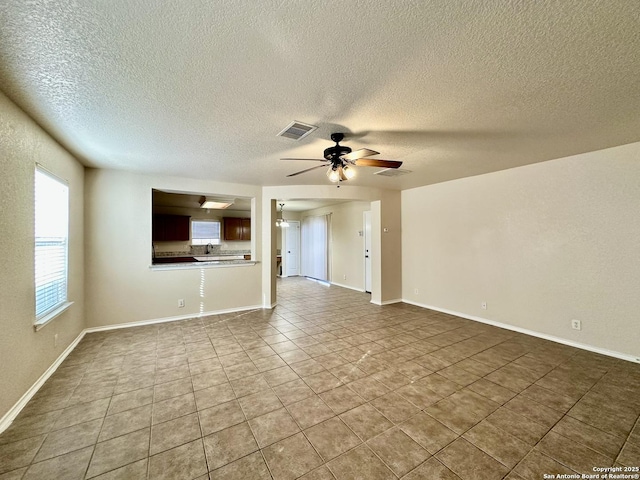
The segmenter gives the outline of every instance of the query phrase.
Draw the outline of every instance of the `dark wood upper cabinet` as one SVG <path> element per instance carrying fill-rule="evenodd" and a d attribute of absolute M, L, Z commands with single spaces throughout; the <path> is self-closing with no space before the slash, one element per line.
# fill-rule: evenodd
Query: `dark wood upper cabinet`
<path fill-rule="evenodd" d="M 190 241 L 190 216 L 158 214 L 154 214 L 152 218 L 152 241 Z"/>
<path fill-rule="evenodd" d="M 232 241 L 251 240 L 251 218 L 246 218 L 224 217 L 224 240 Z"/>
<path fill-rule="evenodd" d="M 242 221 L 242 240 L 251 240 L 251 219 L 249 218 L 243 218 Z"/>

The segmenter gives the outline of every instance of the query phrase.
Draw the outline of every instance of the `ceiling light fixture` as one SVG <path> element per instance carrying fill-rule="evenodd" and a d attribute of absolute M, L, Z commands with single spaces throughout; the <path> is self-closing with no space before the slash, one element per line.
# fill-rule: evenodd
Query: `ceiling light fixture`
<path fill-rule="evenodd" d="M 276 221 L 276 227 L 285 228 L 289 227 L 289 223 L 283 218 L 283 211 L 284 203 L 280 203 L 280 216 Z"/>
<path fill-rule="evenodd" d="M 352 167 L 346 166 L 345 165 L 342 169 L 343 172 L 346 178 L 347 179 L 351 179 L 355 177 L 355 171 Z"/>
<path fill-rule="evenodd" d="M 203 198 L 200 203 L 200 208 L 209 209 L 225 209 L 234 204 L 235 200 L 227 200 L 213 199 L 205 197 L 201 197 Z"/>
<path fill-rule="evenodd" d="M 355 177 L 355 170 L 351 167 L 347 165 L 338 163 L 333 163 L 329 168 L 326 173 L 329 180 L 334 183 L 338 183 L 337 182 L 351 179 Z"/>
<path fill-rule="evenodd" d="M 328 169 L 326 173 L 328 177 L 329 180 L 334 183 L 338 182 L 340 179 L 340 175 L 338 171 L 338 168 L 342 169 L 341 168 L 341 167 L 333 165 Z"/>
<path fill-rule="evenodd" d="M 317 169 L 329 167 L 325 174 L 332 183 L 353 179 L 356 175 L 356 171 L 355 166 L 379 167 L 386 169 L 397 169 L 402 165 L 402 161 L 373 159 L 367 158 L 380 153 L 366 148 L 364 148 L 354 151 L 349 147 L 339 144 L 344 138 L 344 133 L 332 133 L 331 140 L 337 143 L 331 147 L 325 149 L 323 153 L 324 159 L 306 158 L 302 159 L 298 158 L 282 158 L 281 160 L 295 161 L 300 160 L 319 162 L 323 164 L 312 167 L 287 175 L 287 177 L 291 177 L 306 173 Z"/>

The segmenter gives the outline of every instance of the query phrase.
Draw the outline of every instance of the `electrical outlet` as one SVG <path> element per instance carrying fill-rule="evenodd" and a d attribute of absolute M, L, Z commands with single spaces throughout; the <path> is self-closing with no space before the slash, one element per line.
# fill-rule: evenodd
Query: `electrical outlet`
<path fill-rule="evenodd" d="M 575 319 L 571 321 L 571 325 L 572 329 L 579 330 L 581 330 L 581 321 L 579 320 L 575 320 Z"/>
<path fill-rule="evenodd" d="M 343 276 L 343 280 L 347 280 L 347 276 L 345 273 Z"/>
<path fill-rule="evenodd" d="M 54 347 L 57 347 L 58 341 L 58 336 L 57 332 L 54 336 Z"/>
<path fill-rule="evenodd" d="M 184 299 L 179 299 L 178 302 L 178 307 L 181 308 L 185 307 L 185 303 Z"/>
<path fill-rule="evenodd" d="M 418 288 L 415 288 L 414 290 L 414 294 L 417 295 L 419 294 L 419 292 Z"/>
<path fill-rule="evenodd" d="M 487 302 L 485 301 L 481 303 L 481 308 L 484 310 L 488 309 L 487 308 Z"/>

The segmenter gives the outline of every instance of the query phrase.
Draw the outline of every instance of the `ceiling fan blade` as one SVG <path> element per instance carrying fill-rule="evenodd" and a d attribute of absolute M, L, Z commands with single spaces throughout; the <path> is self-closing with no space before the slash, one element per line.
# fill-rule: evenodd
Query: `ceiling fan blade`
<path fill-rule="evenodd" d="M 320 165 L 309 168 L 289 175 L 287 175 L 287 177 L 291 177 L 296 176 L 300 174 L 305 173 L 309 171 L 328 166 L 328 164 L 324 164 L 326 165 Z"/>
<path fill-rule="evenodd" d="M 282 158 L 279 160 L 292 161 L 308 161 L 323 162 L 323 163 L 328 161 L 325 159 L 317 159 L 297 158 Z"/>
<path fill-rule="evenodd" d="M 357 166 L 365 166 L 385 168 L 390 168 L 397 169 L 402 165 L 402 161 L 385 160 L 371 159 L 358 159 L 353 163 Z"/>
<path fill-rule="evenodd" d="M 379 152 L 371 150 L 366 148 L 362 148 L 362 149 L 357 150 L 350 153 L 342 156 L 341 158 L 347 160 L 354 160 L 379 154 Z"/>

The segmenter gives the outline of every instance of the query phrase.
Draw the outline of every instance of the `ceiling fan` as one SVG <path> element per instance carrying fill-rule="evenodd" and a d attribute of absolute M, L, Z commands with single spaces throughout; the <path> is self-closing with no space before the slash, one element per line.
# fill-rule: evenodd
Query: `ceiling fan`
<path fill-rule="evenodd" d="M 402 165 L 401 161 L 371 159 L 366 157 L 380 154 L 378 152 L 364 148 L 352 152 L 352 148 L 338 144 L 344 139 L 344 133 L 333 133 L 330 138 L 337 144 L 324 150 L 324 159 L 311 159 L 283 158 L 280 160 L 296 160 L 320 162 L 324 164 L 316 166 L 288 175 L 290 177 L 328 166 L 327 175 L 331 182 L 336 182 L 350 179 L 355 176 L 355 170 L 351 167 L 356 166 L 366 166 L 397 169 Z"/>

